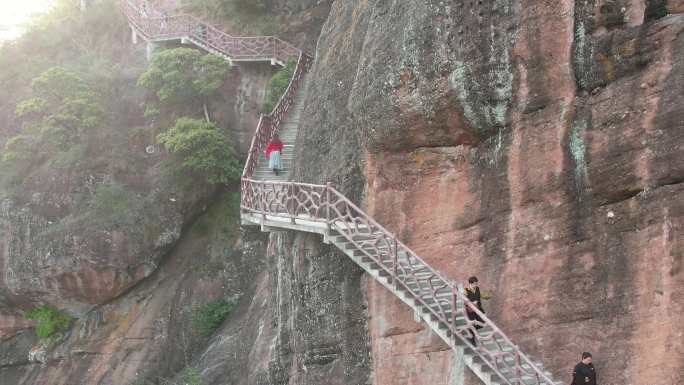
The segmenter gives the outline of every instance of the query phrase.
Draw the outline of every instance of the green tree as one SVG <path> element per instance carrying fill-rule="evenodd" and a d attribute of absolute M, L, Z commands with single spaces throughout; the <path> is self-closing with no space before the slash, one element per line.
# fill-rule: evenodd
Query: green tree
<path fill-rule="evenodd" d="M 30 135 L 34 141 L 42 142 L 43 148 L 53 146 L 62 151 L 79 142 L 85 133 L 101 124 L 103 119 L 103 113 L 96 94 L 90 88 L 77 74 L 60 67 L 52 67 L 33 80 L 32 85 L 33 96 L 19 103 L 16 110 L 17 116 L 22 119 L 25 138 Z"/>
<path fill-rule="evenodd" d="M 196 49 L 184 48 L 177 48 L 160 51 L 154 55 L 148 68 L 139 78 L 138 85 L 154 92 L 160 104 L 171 107 L 182 105 L 197 100 L 201 101 L 206 120 L 210 121 L 207 103 L 209 99 L 216 96 L 218 89 L 224 84 L 226 75 L 230 69 L 230 65 L 223 59 L 213 54 L 203 54 Z M 147 106 L 146 115 L 153 115 L 159 113 L 159 107 L 154 103 Z"/>
<path fill-rule="evenodd" d="M 212 123 L 190 118 L 184 117 L 177 120 L 175 126 L 158 136 L 158 141 L 163 144 L 168 151 L 178 157 L 182 167 L 188 170 L 198 172 L 206 176 L 207 180 L 213 184 L 226 184 L 240 177 L 240 166 L 233 154 L 231 147 L 216 125 Z"/>
<path fill-rule="evenodd" d="M 82 153 L 82 145 L 97 127 L 102 125 L 104 118 L 98 95 L 75 73 L 60 67 L 51 67 L 32 80 L 30 94 L 22 101 L 18 102 L 14 113 L 21 124 L 19 134 L 6 140 L 0 159 L 0 178 L 9 185 L 19 185 L 36 166 L 55 156 L 62 160 L 69 160 L 69 154 Z M 74 164 L 71 160 L 63 164 Z"/>

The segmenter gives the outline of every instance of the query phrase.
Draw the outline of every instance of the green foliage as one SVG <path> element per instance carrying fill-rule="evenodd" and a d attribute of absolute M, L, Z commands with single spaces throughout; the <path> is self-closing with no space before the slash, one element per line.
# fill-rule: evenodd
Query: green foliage
<path fill-rule="evenodd" d="M 144 117 L 148 119 L 153 118 L 155 118 L 160 115 L 161 112 L 158 106 L 154 104 L 148 104 L 145 109 L 144 113 Z"/>
<path fill-rule="evenodd" d="M 51 67 L 58 66 L 72 70 L 91 84 L 108 84 L 105 82 L 96 82 L 103 74 L 118 71 L 122 66 L 115 64 L 134 56 L 129 47 L 129 42 L 121 38 L 125 34 L 128 27 L 118 7 L 118 2 L 110 0 L 96 2 L 85 14 L 80 12 L 77 1 L 69 0 L 55 0 L 49 11 L 33 18 L 26 33 L 16 40 L 1 42 L 0 47 L 0 88 L 6 91 L 0 94 L 0 125 L 5 129 L 14 128 L 14 113 L 18 103 L 31 97 L 31 80 Z M 129 72 L 137 67 L 129 63 L 123 67 Z"/>
<path fill-rule="evenodd" d="M 183 371 L 181 375 L 182 383 L 184 385 L 201 385 L 201 374 L 199 370 L 195 368 L 191 367 L 186 367 Z"/>
<path fill-rule="evenodd" d="M 645 20 L 648 21 L 658 19 L 667 16 L 667 0 L 651 0 L 647 2 L 647 6 L 645 12 Z"/>
<path fill-rule="evenodd" d="M 220 234 L 222 236 L 231 237 L 235 229 L 239 227 L 240 203 L 240 192 L 225 192 L 222 196 L 208 211 L 195 222 L 193 230 L 200 236 Z M 211 234 L 209 230 L 213 230 Z"/>
<path fill-rule="evenodd" d="M 0 155 L 0 192 L 6 194 L 11 194 L 23 181 L 33 164 L 41 158 L 41 154 L 35 151 L 36 147 L 35 145 L 36 141 L 34 137 L 30 135 L 18 135 L 11 138 L 6 142 L 3 150 Z"/>
<path fill-rule="evenodd" d="M 235 304 L 224 299 L 219 299 L 207 303 L 196 308 L 193 315 L 192 320 L 193 329 L 204 337 L 210 336 L 223 322 L 235 307 Z"/>
<path fill-rule="evenodd" d="M 130 160 L 130 142 L 125 142 L 125 147 L 114 147 L 109 139 L 113 135 L 127 136 L 128 120 L 139 104 L 140 95 L 130 74 L 142 72 L 143 59 L 136 57 L 127 40 L 120 38 L 127 33 L 127 25 L 115 0 L 95 1 L 86 13 L 79 12 L 78 2 L 71 0 L 54 0 L 51 10 L 33 19 L 26 33 L 14 41 L 4 42 L 0 47 L 0 84 L 6 92 L 0 94 L 0 124 L 4 132 L 16 137 L 8 145 L 5 138 L 0 138 L 0 175 L 0 188 L 5 193 L 19 196 L 24 182 L 36 174 L 55 172 L 52 168 L 69 169 L 73 179 L 86 172 L 103 172 L 102 168 L 109 165 L 109 154 L 117 153 Z"/>
<path fill-rule="evenodd" d="M 120 228 L 134 226 L 138 223 L 138 215 L 141 211 L 143 207 L 143 202 L 132 192 L 128 190 L 121 184 L 114 182 L 109 185 L 99 185 L 89 207 L 90 211 L 89 215 L 97 224 L 107 228 Z"/>
<path fill-rule="evenodd" d="M 32 157 L 33 143 L 34 143 L 33 138 L 27 135 L 18 135 L 11 138 L 5 143 L 5 148 L 2 154 L 2 161 L 6 162 L 21 161 L 30 161 Z"/>
<path fill-rule="evenodd" d="M 60 67 L 52 67 L 33 80 L 32 84 L 33 96 L 19 103 L 16 109 L 16 115 L 24 120 L 24 131 L 32 133 L 38 137 L 42 147 L 55 146 L 60 150 L 64 150 L 80 141 L 82 135 L 102 123 L 103 113 L 96 95 L 80 77 L 73 72 Z"/>
<path fill-rule="evenodd" d="M 187 48 L 176 48 L 160 51 L 154 55 L 148 69 L 138 78 L 138 85 L 154 92 L 161 104 L 171 107 L 188 103 L 199 99 L 205 101 L 209 98 L 216 95 L 217 90 L 223 85 L 226 75 L 230 69 L 230 65 L 223 59 L 213 54 L 203 54 L 199 50 Z M 147 114 L 158 113 L 158 106 L 149 104 Z"/>
<path fill-rule="evenodd" d="M 267 112 L 271 112 L 276 106 L 279 100 L 285 92 L 295 71 L 296 65 L 296 61 L 289 61 L 286 66 L 277 71 L 272 77 L 269 82 L 267 98 L 264 104 L 264 110 Z"/>
<path fill-rule="evenodd" d="M 37 336 L 44 339 L 48 338 L 59 332 L 64 332 L 68 329 L 73 318 L 68 315 L 49 305 L 43 305 L 27 312 L 26 317 L 37 322 L 36 331 Z"/>
<path fill-rule="evenodd" d="M 168 151 L 178 157 L 182 168 L 191 171 L 200 173 L 205 176 L 208 182 L 214 184 L 226 184 L 235 180 L 240 177 L 240 166 L 233 154 L 231 147 L 215 124 L 185 117 L 177 120 L 175 126 L 158 136 L 159 142 L 163 144 Z"/>
<path fill-rule="evenodd" d="M 219 22 L 223 22 L 227 21 L 234 25 L 244 33 L 252 33 L 262 35 L 274 35 L 277 31 L 277 26 L 274 16 L 268 14 L 268 0 L 183 0 L 182 5 L 190 12 L 201 15 L 206 18 Z"/>
<path fill-rule="evenodd" d="M 54 155 L 50 160 L 50 166 L 55 169 L 62 170 L 68 170 L 77 167 L 83 166 L 86 162 L 88 157 L 87 150 L 87 146 L 80 144 L 72 146 L 65 151 L 60 152 Z"/>

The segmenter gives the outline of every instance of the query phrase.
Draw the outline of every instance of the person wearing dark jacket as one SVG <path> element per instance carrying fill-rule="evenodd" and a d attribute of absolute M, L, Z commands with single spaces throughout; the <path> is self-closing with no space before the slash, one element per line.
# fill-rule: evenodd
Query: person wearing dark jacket
<path fill-rule="evenodd" d="M 582 355 L 582 360 L 574 368 L 573 372 L 573 376 L 571 385 L 597 385 L 597 378 L 595 369 L 592 363 L 592 355 L 588 352 L 584 352 Z"/>
<path fill-rule="evenodd" d="M 471 301 L 477 308 L 480 312 L 485 313 L 485 311 L 482 305 L 482 299 L 489 299 L 489 296 L 485 294 L 482 294 L 478 285 L 478 280 L 476 276 L 471 276 L 468 280 L 468 287 L 465 288 L 465 293 L 469 301 Z M 481 317 L 474 311 L 469 308 L 466 308 L 466 313 L 469 320 L 484 323 Z M 471 330 L 471 336 L 470 341 L 474 347 L 478 344 L 475 337 L 475 333 Z M 475 324 L 474 327 L 476 329 L 481 329 L 483 325 Z"/>

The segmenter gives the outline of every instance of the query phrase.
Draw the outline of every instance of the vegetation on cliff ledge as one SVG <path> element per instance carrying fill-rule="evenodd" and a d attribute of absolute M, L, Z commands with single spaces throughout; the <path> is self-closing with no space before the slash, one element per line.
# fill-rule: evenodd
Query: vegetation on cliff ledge
<path fill-rule="evenodd" d="M 63 332 L 68 330 L 73 318 L 68 315 L 49 305 L 43 305 L 26 312 L 26 318 L 37 322 L 36 323 L 35 330 L 38 337 L 45 339 L 49 338 L 59 332 Z"/>
<path fill-rule="evenodd" d="M 265 113 L 270 113 L 275 107 L 282 96 L 285 92 L 293 75 L 296 68 L 296 61 L 289 61 L 286 65 L 274 74 L 270 80 L 267 89 L 267 96 L 263 108 Z"/>
<path fill-rule="evenodd" d="M 165 145 L 166 149 L 177 157 L 180 166 L 193 172 L 202 173 L 211 184 L 227 184 L 237 180 L 240 175 L 241 168 L 224 136 L 215 124 L 185 117 L 177 120 L 175 126 L 158 136 L 159 142 Z"/>
<path fill-rule="evenodd" d="M 196 308 L 193 315 L 192 321 L 193 327 L 197 333 L 204 337 L 210 336 L 223 322 L 235 307 L 235 303 L 223 299 L 219 299 L 207 303 Z"/>

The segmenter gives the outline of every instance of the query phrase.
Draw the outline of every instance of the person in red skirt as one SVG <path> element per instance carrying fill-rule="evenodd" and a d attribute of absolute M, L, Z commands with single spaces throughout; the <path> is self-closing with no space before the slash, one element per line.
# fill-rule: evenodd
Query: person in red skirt
<path fill-rule="evenodd" d="M 277 176 L 282 169 L 281 157 L 284 146 L 280 140 L 277 134 L 274 134 L 272 138 L 269 142 L 266 149 L 265 154 L 266 159 L 269 161 L 269 168 L 272 169 L 276 176 Z"/>

